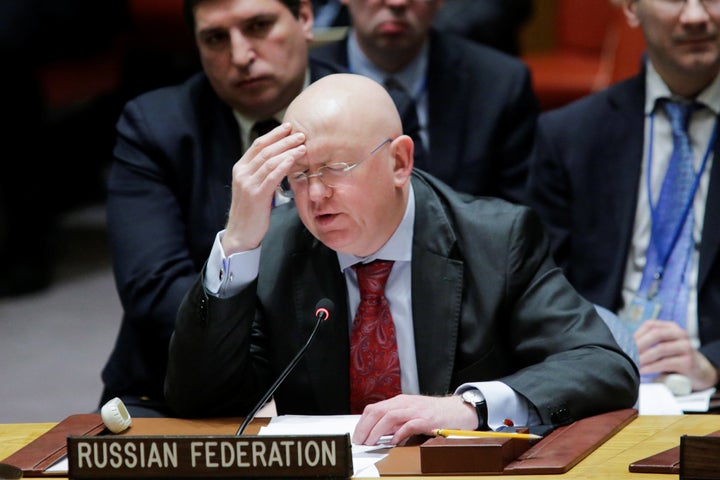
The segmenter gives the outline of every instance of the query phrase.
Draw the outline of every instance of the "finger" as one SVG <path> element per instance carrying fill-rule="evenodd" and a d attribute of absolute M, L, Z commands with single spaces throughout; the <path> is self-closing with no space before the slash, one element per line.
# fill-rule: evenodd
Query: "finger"
<path fill-rule="evenodd" d="M 275 144 L 265 149 L 254 159 L 246 163 L 239 162 L 233 170 L 234 183 L 238 186 L 241 193 L 248 192 L 251 197 L 258 195 L 266 196 L 270 195 L 285 177 L 296 161 L 303 157 L 306 153 L 306 146 L 302 143 L 293 142 L 279 147 Z M 302 134 L 295 140 L 305 138 Z"/>
<path fill-rule="evenodd" d="M 353 433 L 352 438 L 352 442 L 359 445 L 366 444 L 366 442 L 370 433 L 380 417 L 380 412 L 378 408 L 368 408 L 371 406 L 366 406 L 362 413 Z"/>
<path fill-rule="evenodd" d="M 353 434 L 353 443 L 360 444 L 374 445 L 382 436 L 392 434 L 396 431 L 393 422 L 394 412 L 403 407 L 403 403 L 399 401 L 402 394 L 401 395 L 366 406 L 364 410 Z"/>
<path fill-rule="evenodd" d="M 688 338 L 687 333 L 674 322 L 662 320 L 648 320 L 635 332 L 634 336 L 638 349 L 641 354 L 646 350 L 656 344 L 662 342 L 672 341 Z"/>
<path fill-rule="evenodd" d="M 255 139 L 247 150 L 253 154 L 255 154 L 267 146 L 277 142 L 282 138 L 288 136 L 292 130 L 292 126 L 288 121 L 279 125 L 263 135 L 259 136 Z"/>
<path fill-rule="evenodd" d="M 284 151 L 276 155 L 261 165 L 257 174 L 262 181 L 262 186 L 263 190 L 270 190 L 274 191 L 282 181 L 284 177 L 286 177 L 296 161 L 300 160 L 307 152 L 305 144 L 301 144 Z"/>
<path fill-rule="evenodd" d="M 367 441 L 368 445 L 373 445 L 377 443 L 381 437 L 393 436 L 389 443 L 393 445 L 397 445 L 408 436 L 398 435 L 398 431 L 414 416 L 412 409 L 402 408 L 404 409 L 393 409 L 386 412 L 373 427 L 368 436 Z"/>
<path fill-rule="evenodd" d="M 680 339 L 661 342 L 649 349 L 640 356 L 641 373 L 674 372 L 686 374 L 692 370 L 693 362 L 693 350 L 692 346 L 688 340 Z"/>
<path fill-rule="evenodd" d="M 263 169 L 277 165 L 278 159 L 286 152 L 296 149 L 300 146 L 304 145 L 305 139 L 305 135 L 298 131 L 297 133 L 279 138 L 273 142 L 251 151 L 246 152 L 244 163 L 245 163 L 248 171 L 252 174 L 258 173 Z"/>

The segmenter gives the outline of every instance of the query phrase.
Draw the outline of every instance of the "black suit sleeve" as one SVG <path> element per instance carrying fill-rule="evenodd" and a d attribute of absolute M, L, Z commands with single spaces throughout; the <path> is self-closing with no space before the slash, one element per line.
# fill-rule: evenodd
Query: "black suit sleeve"
<path fill-rule="evenodd" d="M 201 275 L 188 293 L 179 311 L 176 327 L 170 342 L 168 367 L 165 384 L 165 398 L 172 410 L 181 417 L 245 415 L 253 407 L 270 384 L 268 380 L 271 376 L 268 366 L 266 343 L 259 329 L 254 327 L 255 309 L 255 283 L 239 294 L 227 299 L 219 299 L 209 295 L 203 290 L 204 276 Z"/>

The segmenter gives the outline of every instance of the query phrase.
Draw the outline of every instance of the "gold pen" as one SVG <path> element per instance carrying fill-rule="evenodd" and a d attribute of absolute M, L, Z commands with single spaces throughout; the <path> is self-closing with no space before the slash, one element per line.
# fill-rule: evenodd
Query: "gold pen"
<path fill-rule="evenodd" d="M 446 437 L 450 436 L 490 438 L 491 437 L 511 438 L 530 439 L 540 439 L 544 437 L 538 435 L 529 433 L 507 432 L 485 431 L 458 430 L 448 429 L 436 429 L 432 432 L 437 436 L 441 436 Z"/>

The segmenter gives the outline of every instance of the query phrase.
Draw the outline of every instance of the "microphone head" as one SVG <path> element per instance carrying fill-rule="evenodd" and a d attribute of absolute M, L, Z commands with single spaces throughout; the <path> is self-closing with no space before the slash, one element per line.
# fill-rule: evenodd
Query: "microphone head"
<path fill-rule="evenodd" d="M 323 298 L 317 302 L 315 310 L 315 316 L 320 317 L 324 320 L 328 320 L 332 311 L 334 310 L 334 304 L 329 298 Z"/>

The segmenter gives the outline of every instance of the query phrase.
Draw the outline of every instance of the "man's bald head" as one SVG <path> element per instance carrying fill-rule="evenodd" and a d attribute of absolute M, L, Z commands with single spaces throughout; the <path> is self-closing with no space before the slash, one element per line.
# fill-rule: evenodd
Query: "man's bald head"
<path fill-rule="evenodd" d="M 394 138 L 402 134 L 402 123 L 398 112 L 392 99 L 383 86 L 364 76 L 352 74 L 333 74 L 320 79 L 309 86 L 290 103 L 284 118 L 309 136 L 315 131 L 337 134 L 346 134 L 354 136 L 365 135 L 372 135 L 374 131 L 381 132 L 382 136 Z"/>
<path fill-rule="evenodd" d="M 298 159 L 289 173 L 299 215 L 312 234 L 327 246 L 337 251 L 358 256 L 367 256 L 378 250 L 391 236 L 400 223 L 406 210 L 413 164 L 413 143 L 411 138 L 402 134 L 402 124 L 397 110 L 391 98 L 383 87 L 369 78 L 351 74 L 335 74 L 323 78 L 310 85 L 288 106 L 284 121 L 291 122 L 293 131 L 305 133 L 306 154 Z"/>

